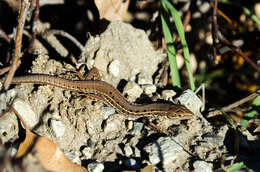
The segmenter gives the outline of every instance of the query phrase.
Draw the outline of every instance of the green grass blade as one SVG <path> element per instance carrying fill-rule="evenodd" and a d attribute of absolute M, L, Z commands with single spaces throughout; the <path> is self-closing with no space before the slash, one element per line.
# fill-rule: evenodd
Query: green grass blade
<path fill-rule="evenodd" d="M 167 47 L 167 51 L 170 67 L 172 80 L 173 82 L 173 86 L 178 86 L 176 87 L 181 88 L 181 85 L 179 73 L 177 65 L 176 56 L 176 51 L 173 43 L 172 32 L 171 32 L 169 24 L 170 24 L 169 20 L 166 20 L 169 18 L 169 14 L 167 9 L 163 8 L 166 10 L 162 11 L 161 16 L 162 26 L 163 32 L 165 39 Z"/>
<path fill-rule="evenodd" d="M 246 167 L 244 163 L 245 162 L 240 162 L 235 164 L 226 171 L 230 172 L 234 172 L 239 170 L 245 167 Z"/>
<path fill-rule="evenodd" d="M 185 37 L 184 30 L 181 19 L 179 15 L 177 10 L 166 0 L 161 0 L 161 3 L 164 10 L 168 12 L 169 10 L 170 12 L 172 17 L 173 17 L 175 25 L 177 29 L 178 33 L 180 37 L 181 43 L 183 48 L 184 56 L 185 63 L 188 74 L 189 81 L 190 87 L 193 91 L 195 90 L 195 86 L 193 77 L 190 66 L 189 53 L 188 45 L 187 45 Z"/>
<path fill-rule="evenodd" d="M 254 12 L 252 12 L 247 8 L 238 3 L 234 1 L 224 0 L 219 0 L 220 3 L 222 3 L 234 5 L 241 8 L 245 14 L 251 18 L 253 22 L 254 21 L 258 26 L 260 25 L 260 21 L 257 17 L 257 16 L 252 13 Z"/>

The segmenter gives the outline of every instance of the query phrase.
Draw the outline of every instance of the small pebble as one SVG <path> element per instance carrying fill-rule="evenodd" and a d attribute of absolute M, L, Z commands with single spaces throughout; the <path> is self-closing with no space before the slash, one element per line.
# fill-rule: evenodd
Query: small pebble
<path fill-rule="evenodd" d="M 60 121 L 55 120 L 51 119 L 50 123 L 50 127 L 54 133 L 56 137 L 60 137 L 64 135 L 65 131 L 65 125 Z"/>
<path fill-rule="evenodd" d="M 180 160 L 182 158 L 186 159 L 188 156 L 188 155 L 183 149 L 183 147 L 178 144 L 169 137 L 160 137 L 157 141 L 144 147 L 144 149 L 148 154 L 149 160 L 151 163 L 152 164 L 157 164 L 161 162 L 164 164 L 168 164 L 173 162 L 177 160 L 175 159 L 179 159 Z"/>
<path fill-rule="evenodd" d="M 151 84 L 145 84 L 147 85 L 143 85 L 142 88 L 144 89 L 144 93 L 148 95 L 150 95 L 156 92 L 156 86 Z"/>
<path fill-rule="evenodd" d="M 132 132 L 136 134 L 140 134 L 143 128 L 144 124 L 140 122 L 134 122 L 133 127 L 133 128 Z"/>
<path fill-rule="evenodd" d="M 203 103 L 194 92 L 188 89 L 189 90 L 185 90 L 177 99 L 177 101 L 181 104 L 185 106 L 195 114 L 200 114 L 200 112 L 203 106 Z"/>
<path fill-rule="evenodd" d="M 135 157 L 141 157 L 141 152 L 136 146 L 134 151 Z"/>
<path fill-rule="evenodd" d="M 213 170 L 212 169 L 213 165 L 204 161 L 196 161 L 193 163 L 194 171 L 195 172 L 202 172 L 200 171 L 207 172 L 212 172 Z"/>
<path fill-rule="evenodd" d="M 128 96 L 128 98 L 130 101 L 134 101 L 136 98 L 140 97 L 140 96 L 143 92 L 143 91 L 140 86 L 136 83 L 132 81 L 128 82 L 123 91 L 123 94 Z"/>
<path fill-rule="evenodd" d="M 138 84 L 140 85 L 144 85 L 149 84 L 147 85 L 153 84 L 153 82 L 152 77 L 150 77 L 147 75 L 143 73 L 140 73 L 138 76 Z"/>
<path fill-rule="evenodd" d="M 207 2 L 202 2 L 204 3 L 200 5 L 199 8 L 200 12 L 204 13 L 203 14 L 207 12 L 210 8 L 210 4 Z"/>
<path fill-rule="evenodd" d="M 9 141 L 10 142 L 12 142 L 19 138 L 18 133 L 19 128 L 18 125 L 18 121 L 16 115 L 15 116 L 14 112 L 9 112 L 2 116 L 1 115 L 0 126 L 0 140 L 2 144 L 3 144 Z"/>
<path fill-rule="evenodd" d="M 139 163 L 138 165 L 136 161 L 137 160 L 130 158 L 132 159 L 128 159 L 125 161 L 124 162 L 125 165 L 132 168 L 133 169 L 139 169 L 140 167 Z"/>
<path fill-rule="evenodd" d="M 85 157 L 83 158 L 87 159 L 90 159 L 92 157 L 91 148 L 89 147 L 85 147 L 82 151 L 82 152 Z"/>
<path fill-rule="evenodd" d="M 103 108 L 105 109 L 104 110 L 105 116 L 104 114 L 104 119 L 106 119 L 111 115 L 115 114 L 116 112 L 114 108 L 107 106 Z"/>
<path fill-rule="evenodd" d="M 31 129 L 32 128 L 36 126 L 38 124 L 39 120 L 39 115 L 36 114 L 32 109 L 31 105 L 30 105 L 26 102 L 23 100 L 19 98 L 16 98 L 13 103 L 13 106 L 16 111 L 20 114 L 25 123 L 27 127 Z"/>
<path fill-rule="evenodd" d="M 104 168 L 104 165 L 102 163 L 94 162 L 89 164 L 88 164 L 87 168 L 89 172 L 103 172 Z"/>
<path fill-rule="evenodd" d="M 133 151 L 131 147 L 132 146 L 126 145 L 124 148 L 125 155 L 128 157 L 132 155 L 133 153 Z"/>
<path fill-rule="evenodd" d="M 172 100 L 172 96 L 173 98 L 176 94 L 176 92 L 172 90 L 165 90 L 163 91 L 162 92 L 162 98 L 165 100 L 171 101 Z"/>
<path fill-rule="evenodd" d="M 118 77 L 119 76 L 120 68 L 119 69 L 120 65 L 120 61 L 119 60 L 116 60 L 112 61 L 109 65 L 108 69 L 109 73 L 113 75 L 114 77 Z"/>

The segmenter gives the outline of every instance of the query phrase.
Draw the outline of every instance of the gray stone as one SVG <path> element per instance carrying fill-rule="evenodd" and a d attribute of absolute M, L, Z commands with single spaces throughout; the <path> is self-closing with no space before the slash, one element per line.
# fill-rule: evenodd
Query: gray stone
<path fill-rule="evenodd" d="M 134 123 L 133 127 L 132 132 L 136 134 L 140 134 L 143 128 L 144 124 L 140 122 L 134 122 Z"/>
<path fill-rule="evenodd" d="M 31 129 L 37 125 L 39 121 L 40 118 L 38 114 L 33 111 L 32 107 L 28 103 L 23 100 L 19 98 L 16 98 L 13 103 L 13 106 L 16 111 L 20 114 L 25 123 L 27 127 Z"/>
<path fill-rule="evenodd" d="M 147 85 L 153 84 L 153 82 L 152 78 L 147 75 L 146 75 L 143 73 L 142 73 L 138 75 L 138 84 L 141 85 L 146 85 L 149 84 Z"/>
<path fill-rule="evenodd" d="M 169 164 L 175 161 L 181 157 L 183 160 L 183 158 L 187 158 L 189 156 L 183 149 L 183 147 L 178 144 L 173 140 L 169 137 L 161 137 L 155 142 L 146 146 L 144 149 L 148 154 L 149 158 L 149 161 L 154 165 L 160 163 L 161 161 L 164 165 Z"/>
<path fill-rule="evenodd" d="M 130 83 L 129 81 L 125 87 L 124 86 L 123 94 L 127 94 L 128 97 L 130 101 L 134 101 L 136 98 L 140 97 L 140 96 L 143 92 L 143 91 L 137 83 L 130 81 Z"/>
<path fill-rule="evenodd" d="M 120 67 L 119 69 L 120 65 L 120 61 L 119 60 L 116 60 L 112 61 L 109 65 L 108 69 L 109 73 L 113 75 L 114 77 L 118 77 L 120 72 Z"/>
<path fill-rule="evenodd" d="M 171 101 L 173 96 L 177 95 L 176 94 L 176 92 L 172 90 L 165 90 L 163 91 L 162 92 L 162 97 L 164 100 L 168 100 Z"/>
<path fill-rule="evenodd" d="M 212 169 L 213 165 L 204 161 L 196 161 L 194 163 L 193 162 L 194 172 L 203 172 L 201 171 L 206 172 L 210 172 L 214 171 Z"/>
<path fill-rule="evenodd" d="M 140 165 L 135 161 L 137 160 L 130 158 L 132 159 L 128 159 L 125 161 L 124 162 L 125 165 L 132 168 L 133 169 L 139 169 L 140 167 Z"/>
<path fill-rule="evenodd" d="M 104 165 L 102 163 L 94 162 L 89 164 L 88 164 L 87 168 L 89 172 L 102 172 L 104 169 Z"/>
<path fill-rule="evenodd" d="M 192 90 L 188 89 L 189 90 L 185 90 L 177 99 L 177 101 L 181 104 L 185 106 L 195 114 L 200 114 L 200 111 L 203 106 L 203 103 L 198 97 Z"/>
<path fill-rule="evenodd" d="M 124 148 L 125 155 L 128 157 L 132 155 L 133 153 L 133 151 L 131 147 L 132 146 L 126 145 Z"/>
<path fill-rule="evenodd" d="M 152 95 L 151 94 L 156 92 L 156 88 L 157 89 L 155 85 L 150 84 L 146 84 L 141 87 L 144 89 L 144 93 L 148 95 Z"/>
<path fill-rule="evenodd" d="M 55 135 L 56 137 L 60 137 L 64 135 L 66 128 L 64 124 L 63 125 L 62 121 L 58 121 L 53 119 L 51 119 L 50 123 L 50 127 Z"/>
<path fill-rule="evenodd" d="M 1 116 L 0 123 L 0 139 L 2 144 L 3 144 L 9 141 L 12 142 L 19 138 L 18 133 L 18 128 L 19 130 L 17 118 L 14 112 L 9 112 Z"/>

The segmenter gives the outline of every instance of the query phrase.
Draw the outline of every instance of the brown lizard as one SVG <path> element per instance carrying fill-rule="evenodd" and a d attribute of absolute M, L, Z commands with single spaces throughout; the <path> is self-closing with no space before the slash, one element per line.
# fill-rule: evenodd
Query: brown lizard
<path fill-rule="evenodd" d="M 153 116 L 165 116 L 171 118 L 183 120 L 192 118 L 193 116 L 192 112 L 188 110 L 185 106 L 171 103 L 163 104 L 165 103 L 155 103 L 143 105 L 133 104 L 127 101 L 123 95 L 119 91 L 109 84 L 103 81 L 97 80 L 69 80 L 49 75 L 41 74 L 35 74 L 37 75 L 32 75 L 16 77 L 12 79 L 12 84 L 30 83 L 39 84 L 45 84 L 50 85 L 77 92 L 82 93 L 88 97 L 97 100 L 99 100 L 112 107 L 116 109 L 116 111 L 121 112 L 127 115 L 132 116 L 138 117 Z"/>

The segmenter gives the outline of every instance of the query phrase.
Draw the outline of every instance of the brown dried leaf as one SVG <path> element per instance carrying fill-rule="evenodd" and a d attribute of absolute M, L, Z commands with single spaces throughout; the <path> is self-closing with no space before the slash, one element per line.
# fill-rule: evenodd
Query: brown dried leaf
<path fill-rule="evenodd" d="M 100 19 L 104 19 L 103 18 L 109 21 L 113 21 L 120 20 L 120 21 L 124 20 L 124 18 L 126 14 L 129 4 L 130 0 L 95 0 L 95 3 L 98 9 L 100 15 Z"/>
<path fill-rule="evenodd" d="M 75 164 L 71 162 L 59 148 L 50 140 L 45 137 L 41 136 L 38 137 L 34 134 L 28 129 L 26 129 L 26 137 L 24 141 L 19 145 L 19 148 L 17 153 L 16 158 L 19 158 L 24 155 L 30 150 L 37 152 L 36 156 L 39 157 L 40 161 L 42 165 L 47 171 L 58 172 L 62 171 L 65 172 L 70 172 L 74 171 L 81 172 L 87 172 L 87 170 L 83 167 Z M 30 148 L 33 146 L 32 150 Z"/>
<path fill-rule="evenodd" d="M 20 158 L 30 151 L 32 152 L 36 152 L 36 156 L 40 160 L 42 167 L 46 169 L 47 171 L 58 172 L 62 171 L 63 172 L 70 172 L 74 171 L 81 172 L 89 172 L 83 167 L 75 164 L 70 161 L 65 155 L 57 146 L 57 145 L 50 140 L 45 137 L 41 136 L 38 136 L 31 132 L 29 128 L 26 125 L 22 117 L 17 111 L 13 109 L 15 113 L 20 120 L 26 130 L 26 135 L 25 139 L 19 146 L 18 151 L 16 155 L 16 158 Z"/>
<path fill-rule="evenodd" d="M 36 142 L 34 148 L 37 152 L 37 154 L 40 158 L 42 166 L 47 170 L 49 171 L 58 172 L 62 171 L 65 172 L 70 172 L 74 171 L 81 172 L 86 172 L 88 171 L 84 168 L 71 162 L 59 148 L 50 140 L 45 137 L 39 137 Z"/>

